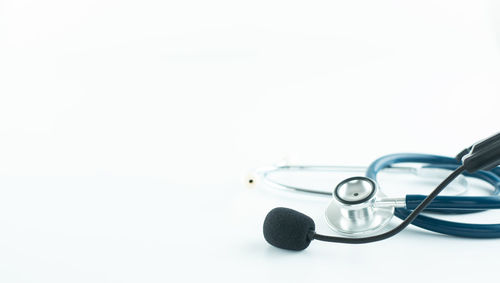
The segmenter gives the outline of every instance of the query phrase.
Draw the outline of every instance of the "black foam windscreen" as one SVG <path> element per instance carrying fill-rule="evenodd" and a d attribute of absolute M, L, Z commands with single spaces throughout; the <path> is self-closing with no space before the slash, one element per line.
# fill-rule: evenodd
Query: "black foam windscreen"
<path fill-rule="evenodd" d="M 315 224 L 312 218 L 297 211 L 288 208 L 278 207 L 270 211 L 267 215 L 264 221 L 263 228 L 264 237 L 268 243 L 276 247 L 284 249 L 300 251 L 308 247 L 311 241 L 310 236 L 311 232 L 315 230 Z"/>

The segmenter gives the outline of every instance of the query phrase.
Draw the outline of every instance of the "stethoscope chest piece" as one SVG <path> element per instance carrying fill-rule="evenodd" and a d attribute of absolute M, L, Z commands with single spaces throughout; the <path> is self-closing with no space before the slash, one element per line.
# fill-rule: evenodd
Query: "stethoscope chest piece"
<path fill-rule="evenodd" d="M 376 182 L 369 178 L 365 177 L 353 177 L 345 180 L 338 184 L 333 193 L 333 199 L 327 207 L 325 212 L 326 220 L 330 228 L 331 228 L 339 233 L 352 236 L 368 234 L 378 230 L 390 221 L 394 213 L 394 206 L 376 206 L 376 199 L 380 199 L 386 196 L 378 189 Z"/>

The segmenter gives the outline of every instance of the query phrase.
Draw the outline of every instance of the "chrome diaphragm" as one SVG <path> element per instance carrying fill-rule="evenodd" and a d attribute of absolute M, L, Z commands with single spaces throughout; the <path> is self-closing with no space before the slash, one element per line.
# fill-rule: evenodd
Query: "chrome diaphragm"
<path fill-rule="evenodd" d="M 330 228 L 341 234 L 348 235 L 352 237 L 359 235 L 365 235 L 377 231 L 390 221 L 394 214 L 394 206 L 377 206 L 375 200 L 385 198 L 385 195 L 380 191 L 376 182 L 370 178 L 364 177 L 353 177 L 345 180 L 338 184 L 333 193 L 333 199 L 327 207 L 325 213 L 326 220 Z"/>

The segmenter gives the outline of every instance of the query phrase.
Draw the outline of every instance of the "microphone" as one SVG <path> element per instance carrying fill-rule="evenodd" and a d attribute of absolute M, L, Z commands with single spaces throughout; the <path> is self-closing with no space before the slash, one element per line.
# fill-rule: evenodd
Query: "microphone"
<path fill-rule="evenodd" d="M 263 230 L 265 240 L 270 244 L 276 247 L 289 250 L 300 251 L 308 247 L 315 233 L 315 224 L 312 218 L 306 215 L 292 209 L 282 207 L 278 207 L 271 210 L 267 215 L 264 221 Z"/>
<path fill-rule="evenodd" d="M 358 238 L 352 238 L 331 236 L 318 234 L 315 231 L 315 223 L 310 217 L 292 209 L 281 207 L 275 208 L 268 213 L 264 221 L 263 230 L 265 240 L 270 244 L 276 247 L 289 250 L 300 251 L 308 247 L 311 241 L 315 239 L 320 241 L 351 244 L 364 244 L 383 240 L 391 237 L 399 233 L 411 223 L 435 198 L 442 190 L 458 176 L 466 170 L 465 166 L 463 165 L 456 169 L 431 192 L 406 218 L 405 220 L 393 229 L 378 235 Z"/>

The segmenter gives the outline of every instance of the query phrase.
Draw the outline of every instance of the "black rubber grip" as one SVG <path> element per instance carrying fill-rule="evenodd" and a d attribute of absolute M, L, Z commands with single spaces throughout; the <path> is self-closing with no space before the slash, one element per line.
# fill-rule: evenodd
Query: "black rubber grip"
<path fill-rule="evenodd" d="M 491 170 L 500 164 L 500 134 L 493 136 L 494 140 L 488 139 L 478 144 L 473 147 L 472 152 L 468 157 L 463 160 L 463 164 L 468 172 L 473 173 L 479 170 Z"/>

